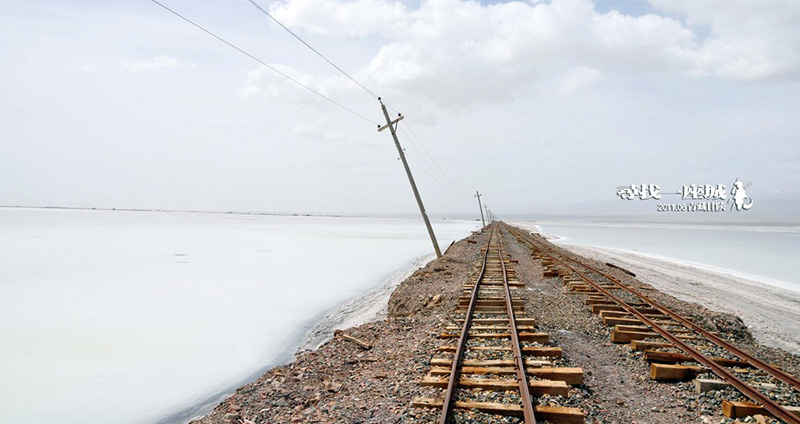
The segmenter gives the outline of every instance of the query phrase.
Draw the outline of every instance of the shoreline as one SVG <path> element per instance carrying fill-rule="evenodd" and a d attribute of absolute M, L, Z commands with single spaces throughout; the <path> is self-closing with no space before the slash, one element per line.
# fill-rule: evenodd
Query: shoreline
<path fill-rule="evenodd" d="M 213 411 L 216 406 L 235 393 L 238 388 L 253 382 L 274 368 L 292 363 L 303 353 L 313 351 L 332 339 L 336 330 L 348 328 L 379 320 L 387 315 L 389 298 L 396 288 L 416 271 L 436 258 L 432 253 L 414 259 L 403 267 L 394 271 L 384 278 L 378 286 L 365 293 L 345 301 L 341 304 L 321 313 L 310 320 L 308 324 L 290 340 L 286 342 L 286 348 L 279 359 L 259 369 L 246 378 L 224 389 L 214 392 L 192 405 L 170 414 L 158 420 L 155 424 L 185 424 L 204 417 Z"/>
<path fill-rule="evenodd" d="M 345 302 L 341 305 L 323 313 L 324 317 L 317 320 L 315 324 L 308 329 L 301 338 L 306 340 L 296 345 L 293 357 L 305 351 L 313 351 L 332 338 L 336 330 L 353 327 L 383 318 L 388 314 L 388 302 L 391 295 L 398 286 L 415 272 L 435 259 L 434 253 L 416 258 L 405 266 L 393 272 L 377 287 L 363 294 Z"/>

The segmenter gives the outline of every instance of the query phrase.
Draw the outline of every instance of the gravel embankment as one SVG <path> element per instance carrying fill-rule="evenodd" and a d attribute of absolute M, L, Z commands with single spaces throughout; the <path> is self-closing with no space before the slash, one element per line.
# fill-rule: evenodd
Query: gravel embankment
<path fill-rule="evenodd" d="M 256 381 L 241 388 L 206 417 L 192 422 L 198 424 L 223 423 L 406 423 L 429 422 L 436 414 L 410 407 L 411 400 L 418 396 L 431 396 L 432 391 L 420 387 L 419 382 L 429 370 L 429 364 L 437 346 L 444 343 L 436 337 L 451 320 L 462 283 L 469 281 L 478 265 L 480 249 L 485 243 L 488 233 L 480 233 L 458 242 L 440 259 L 431 262 L 399 285 L 390 298 L 387 318 L 348 329 L 344 333 L 370 344 L 370 350 L 337 336 L 314 351 L 300 353 L 293 363 L 272 369 Z M 610 343 L 609 329 L 583 304 L 583 295 L 564 295 L 559 278 L 543 278 L 541 264 L 532 258 L 528 249 L 509 234 L 503 234 L 505 246 L 516 263 L 517 277 L 527 285 L 525 297 L 527 311 L 537 319 L 539 331 L 550 333 L 553 344 L 564 349 L 563 365 L 584 367 L 585 384 L 571 391 L 571 399 L 544 399 L 539 401 L 581 407 L 587 412 L 587 423 L 716 423 L 733 421 L 723 419 L 719 406 L 719 394 L 697 395 L 691 391 L 691 383 L 659 384 L 648 377 L 648 364 L 625 346 Z M 709 311 L 699 305 L 683 302 L 647 287 L 647 292 L 658 301 L 733 340 L 738 344 L 796 375 L 800 367 L 800 358 L 780 350 L 757 345 L 738 317 Z M 612 270 L 620 280 L 646 287 L 620 271 Z"/>
<path fill-rule="evenodd" d="M 434 335 L 440 333 L 455 306 L 461 284 L 467 280 L 479 258 L 479 247 L 485 243 L 487 234 L 478 234 L 457 242 L 443 258 L 432 261 L 399 285 L 390 298 L 388 318 L 348 329 L 343 333 L 373 345 L 368 351 L 347 340 L 335 337 L 315 351 L 300 353 L 293 363 L 272 369 L 256 381 L 242 387 L 207 416 L 192 422 L 198 424 L 235 422 L 240 423 L 403 423 L 424 412 L 409 406 L 412 398 L 421 395 L 420 380 L 428 371 L 431 355 L 440 342 Z M 437 303 L 432 300 L 437 295 L 441 295 Z"/>

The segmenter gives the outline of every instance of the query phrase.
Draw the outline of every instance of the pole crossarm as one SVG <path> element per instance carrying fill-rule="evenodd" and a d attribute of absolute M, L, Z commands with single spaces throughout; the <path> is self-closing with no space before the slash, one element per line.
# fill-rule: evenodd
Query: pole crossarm
<path fill-rule="evenodd" d="M 377 132 L 381 132 L 386 129 L 392 127 L 392 132 L 396 132 L 397 124 L 404 119 L 404 115 L 400 115 L 399 117 L 383 126 L 379 126 Z"/>

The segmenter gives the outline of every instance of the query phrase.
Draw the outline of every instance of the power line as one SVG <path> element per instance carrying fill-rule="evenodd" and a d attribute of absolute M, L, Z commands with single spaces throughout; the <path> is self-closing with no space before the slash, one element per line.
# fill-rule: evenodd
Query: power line
<path fill-rule="evenodd" d="M 442 187 L 448 191 L 458 196 L 463 196 L 462 194 L 455 191 L 444 183 L 434 174 L 433 174 L 424 167 L 417 161 L 415 160 L 413 156 L 408 156 L 409 160 L 417 166 L 417 168 L 424 172 L 427 175 L 435 182 Z"/>
<path fill-rule="evenodd" d="M 416 134 L 408 123 L 406 123 L 406 126 L 413 137 L 419 144 L 422 149 L 429 158 L 434 165 L 442 176 L 444 178 L 452 185 L 457 189 L 462 192 L 467 193 L 462 189 L 451 179 L 449 177 L 441 167 L 435 159 L 428 151 L 425 147 L 423 142 L 418 138 Z M 468 196 L 471 194 L 467 194 Z"/>
<path fill-rule="evenodd" d="M 280 26 L 299 41 L 315 53 L 333 67 L 369 94 L 374 98 L 372 99 L 379 97 L 375 93 L 351 76 L 313 47 L 294 32 L 282 23 L 265 9 L 253 0 L 248 0 L 248 2 Z"/>
<path fill-rule="evenodd" d="M 336 101 L 290 76 L 265 62 L 212 32 L 179 13 L 156 0 L 150 0 L 154 3 L 178 17 L 239 52 L 245 55 L 251 59 L 300 86 L 333 104 L 370 123 L 374 125 L 380 125 L 374 121 L 366 117 Z"/>
<path fill-rule="evenodd" d="M 467 192 L 459 187 L 444 171 L 438 163 L 428 151 L 420 139 L 416 135 L 410 125 L 406 122 L 406 126 L 413 137 L 422 150 L 417 149 L 415 143 L 411 142 L 412 146 L 416 149 L 424 161 L 429 164 L 434 172 L 441 176 L 441 178 L 463 197 L 471 197 L 471 194 L 467 194 Z M 404 128 L 400 128 L 403 133 L 405 134 Z"/>
<path fill-rule="evenodd" d="M 458 196 L 462 196 L 464 195 L 456 191 L 452 188 L 443 180 L 431 170 L 427 169 L 423 164 L 416 160 L 415 160 L 413 156 L 406 155 L 407 158 L 420 170 L 424 173 L 434 182 L 446 190 Z"/>
<path fill-rule="evenodd" d="M 440 185 L 452 193 L 461 197 L 469 197 L 471 196 L 466 194 L 457 187 L 449 182 L 438 173 L 436 171 L 430 163 L 421 152 L 417 146 L 409 139 L 408 139 L 411 145 L 418 154 L 418 156 L 422 161 L 423 163 L 415 162 L 420 168 Z M 414 156 L 408 156 L 413 159 Z"/>

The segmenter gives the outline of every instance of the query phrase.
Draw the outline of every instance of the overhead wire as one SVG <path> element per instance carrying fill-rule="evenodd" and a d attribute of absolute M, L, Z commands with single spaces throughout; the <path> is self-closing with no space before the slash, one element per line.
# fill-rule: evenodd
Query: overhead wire
<path fill-rule="evenodd" d="M 460 196 L 467 197 L 471 197 L 472 195 L 464 190 L 451 179 L 425 147 L 423 142 L 418 138 L 408 123 L 405 124 L 413 138 L 409 137 L 401 126 L 401 130 L 407 138 L 414 149 L 418 152 L 420 156 L 431 168 L 433 172 L 440 176 L 443 181 L 452 188 L 454 192 Z M 420 148 L 416 148 L 418 144 Z"/>
<path fill-rule="evenodd" d="M 378 95 L 351 76 L 346 72 L 313 47 L 298 35 L 281 22 L 274 16 L 256 2 L 253 0 L 247 0 L 251 4 L 261 12 L 272 20 L 303 44 L 325 61 L 358 86 L 373 97 L 373 99 L 378 98 Z"/>
<path fill-rule="evenodd" d="M 424 148 L 420 142 L 419 146 L 410 138 L 402 127 L 400 127 L 400 131 L 404 134 L 412 147 L 417 153 L 419 157 L 431 171 L 426 171 L 421 164 L 417 164 L 441 185 L 453 194 L 464 197 L 471 197 L 471 195 L 462 190 L 456 185 L 445 175 L 441 172 L 437 172 L 434 166 L 431 162 L 432 158 L 429 154 L 427 159 L 426 155 L 422 153 Z"/>
<path fill-rule="evenodd" d="M 458 192 L 453 188 L 447 184 L 448 183 L 440 178 L 436 173 L 432 171 L 432 168 L 424 166 L 423 164 L 416 160 L 414 155 L 411 155 L 403 148 L 405 157 L 412 163 L 415 165 L 415 168 L 421 171 L 425 174 L 434 182 L 441 187 L 453 194 L 459 196 L 464 196 L 464 194 Z M 388 133 L 387 136 L 392 137 Z"/>
<path fill-rule="evenodd" d="M 272 66 L 248 52 L 230 42 L 186 17 L 174 10 L 168 7 L 157 0 L 150 0 L 154 3 L 178 17 L 239 52 L 276 73 L 286 78 L 301 87 L 309 91 L 323 99 L 356 116 L 374 125 L 380 125 L 371 119 L 336 101 L 303 83 Z"/>

